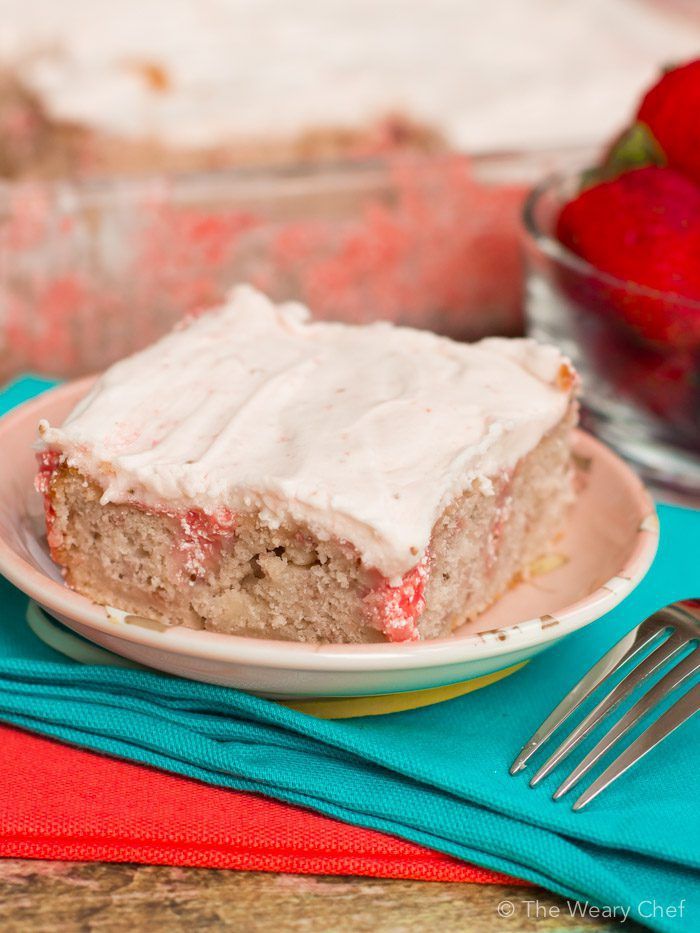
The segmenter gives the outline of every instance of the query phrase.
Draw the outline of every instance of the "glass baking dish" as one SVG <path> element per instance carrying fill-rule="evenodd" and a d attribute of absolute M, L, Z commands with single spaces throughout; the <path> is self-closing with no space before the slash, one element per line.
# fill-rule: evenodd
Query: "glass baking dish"
<path fill-rule="evenodd" d="M 545 153 L 503 153 L 471 158 L 457 153 L 256 170 L 244 169 L 165 177 L 118 177 L 99 180 L 10 183 L 0 187 L 0 382 L 24 370 L 66 378 L 97 370 L 153 341 L 184 315 L 218 302 L 236 282 L 249 281 L 277 299 L 301 299 L 318 317 L 359 322 L 380 319 L 431 329 L 464 340 L 491 334 L 515 334 L 522 331 L 522 267 L 519 212 L 526 190 L 547 168 L 560 164 L 566 153 Z"/>

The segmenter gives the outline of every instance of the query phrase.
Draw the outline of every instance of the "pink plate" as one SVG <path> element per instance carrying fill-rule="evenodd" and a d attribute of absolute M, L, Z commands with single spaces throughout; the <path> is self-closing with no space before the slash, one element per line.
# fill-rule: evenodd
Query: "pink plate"
<path fill-rule="evenodd" d="M 116 609 L 103 607 L 66 588 L 46 549 L 40 496 L 32 490 L 36 464 L 32 446 L 40 417 L 59 423 L 90 386 L 90 378 L 49 391 L 0 419 L 0 449 L 3 453 L 0 480 L 0 572 L 73 631 L 125 658 L 178 675 L 280 697 L 355 697 L 439 688 L 477 678 L 485 678 L 518 665 L 564 636 L 602 616 L 620 602 L 644 577 L 653 559 L 658 542 L 658 524 L 652 501 L 634 472 L 604 446 L 582 431 L 575 435 L 575 451 L 579 494 L 564 534 L 549 556 L 534 567 L 532 579 L 513 588 L 489 611 L 446 638 L 411 644 L 311 645 L 217 634 L 178 627 L 165 628 Z"/>

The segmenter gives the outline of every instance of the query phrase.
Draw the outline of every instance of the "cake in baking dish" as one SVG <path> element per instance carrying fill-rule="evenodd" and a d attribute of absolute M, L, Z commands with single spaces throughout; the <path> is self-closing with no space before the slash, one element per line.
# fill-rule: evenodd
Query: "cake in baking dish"
<path fill-rule="evenodd" d="M 236 634 L 316 642 L 408 641 L 445 635 L 489 606 L 543 554 L 562 526 L 571 497 L 570 436 L 576 418 L 575 375 L 568 361 L 554 348 L 526 339 L 490 338 L 469 346 L 425 332 L 380 323 L 362 326 L 312 321 L 302 305 L 274 305 L 252 287 L 236 287 L 225 305 L 193 319 L 147 349 L 110 367 L 60 427 L 41 422 L 38 488 L 44 493 L 49 546 L 69 585 L 94 600 L 167 623 Z"/>

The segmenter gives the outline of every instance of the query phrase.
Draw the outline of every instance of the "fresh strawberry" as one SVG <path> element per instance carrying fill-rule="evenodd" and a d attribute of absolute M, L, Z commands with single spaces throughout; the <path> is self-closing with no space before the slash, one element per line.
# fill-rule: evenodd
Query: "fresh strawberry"
<path fill-rule="evenodd" d="M 592 276 L 579 286 L 588 294 L 580 297 L 593 308 L 630 328 L 643 340 L 659 347 L 700 348 L 700 187 L 673 169 L 651 166 L 625 173 L 612 180 L 585 189 L 562 209 L 557 222 L 557 236 L 564 245 L 585 259 L 598 270 L 625 282 L 624 286 Z"/>
<path fill-rule="evenodd" d="M 637 120 L 648 127 L 662 151 L 669 166 L 677 169 L 700 184 L 700 58 L 666 72 L 643 98 L 637 113 Z"/>

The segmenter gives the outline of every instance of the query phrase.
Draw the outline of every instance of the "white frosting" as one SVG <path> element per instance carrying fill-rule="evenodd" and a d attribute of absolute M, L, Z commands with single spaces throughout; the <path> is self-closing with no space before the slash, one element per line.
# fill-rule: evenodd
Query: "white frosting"
<path fill-rule="evenodd" d="M 258 510 L 271 526 L 288 517 L 306 523 L 320 538 L 336 537 L 353 543 L 365 563 L 394 580 L 418 563 L 427 547 L 435 521 L 452 496 L 475 483 L 488 494 L 491 477 L 516 465 L 565 414 L 571 391 L 556 382 L 564 359 L 556 349 L 524 339 L 491 338 L 468 346 L 425 332 L 379 323 L 363 327 L 311 321 L 305 308 L 293 303 L 276 306 L 250 287 L 240 286 L 224 306 L 194 320 L 143 351 L 110 367 L 60 428 L 39 425 L 44 446 L 64 452 L 68 463 L 104 487 L 103 503 L 135 501 L 170 509 L 197 507 L 214 514 L 223 509 Z"/>

